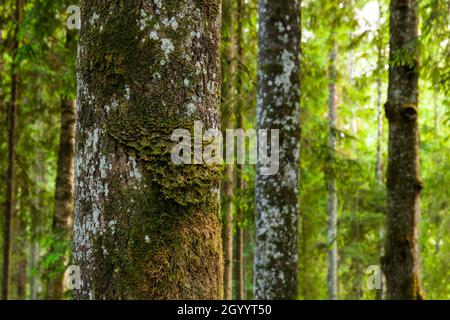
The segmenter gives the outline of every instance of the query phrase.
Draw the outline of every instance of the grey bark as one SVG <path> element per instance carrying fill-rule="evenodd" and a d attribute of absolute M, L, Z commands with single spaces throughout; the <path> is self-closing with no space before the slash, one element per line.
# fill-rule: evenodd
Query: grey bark
<path fill-rule="evenodd" d="M 334 41 L 332 51 L 330 54 L 329 79 L 329 110 L 328 114 L 329 120 L 329 141 L 330 157 L 328 165 L 329 166 L 329 170 L 327 178 L 328 200 L 328 231 L 327 235 L 328 249 L 328 296 L 330 300 L 338 300 L 338 259 L 337 236 L 337 212 L 338 200 L 337 195 L 333 160 L 335 156 L 336 146 L 336 131 L 337 109 L 336 80 L 336 71 L 337 45 Z"/>
<path fill-rule="evenodd" d="M 254 289 L 256 299 L 297 299 L 298 246 L 297 242 L 298 232 L 298 202 L 299 192 L 298 188 L 299 150 L 299 99 L 300 7 L 300 1 L 283 2 L 276 0 L 259 0 L 259 42 L 258 65 L 257 122 L 258 129 L 280 129 L 279 172 L 273 175 L 261 175 L 261 162 L 258 161 L 256 181 L 256 235 Z"/>

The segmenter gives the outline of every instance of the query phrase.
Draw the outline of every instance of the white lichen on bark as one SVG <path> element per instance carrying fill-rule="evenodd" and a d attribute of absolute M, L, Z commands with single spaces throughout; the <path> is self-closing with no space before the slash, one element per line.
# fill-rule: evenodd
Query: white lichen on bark
<path fill-rule="evenodd" d="M 280 155 L 279 160 L 280 170 L 274 175 L 263 175 L 260 162 L 257 167 L 256 188 L 256 208 L 257 212 L 256 223 L 255 274 L 254 290 L 256 299 L 295 299 L 297 294 L 297 275 L 298 255 L 297 250 L 298 208 L 299 130 L 299 54 L 300 34 L 298 29 L 300 8 L 298 0 L 285 3 L 273 0 L 260 0 L 258 74 L 257 119 L 258 129 L 280 129 Z"/>

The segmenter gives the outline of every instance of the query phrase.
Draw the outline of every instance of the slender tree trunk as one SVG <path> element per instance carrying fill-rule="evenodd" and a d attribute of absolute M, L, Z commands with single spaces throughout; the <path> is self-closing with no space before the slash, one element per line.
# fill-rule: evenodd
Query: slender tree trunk
<path fill-rule="evenodd" d="M 20 258 L 18 265 L 17 274 L 17 299 L 21 300 L 25 300 L 26 298 L 27 268 L 27 262 L 26 257 L 25 255 Z"/>
<path fill-rule="evenodd" d="M 50 251 L 59 256 L 53 267 L 49 271 L 53 273 L 48 284 L 47 291 L 47 299 L 60 300 L 64 298 L 64 269 L 66 257 L 66 251 L 64 243 L 70 241 L 70 236 L 73 205 L 73 187 L 74 169 L 75 147 L 75 122 L 76 118 L 75 111 L 75 101 L 63 99 L 61 102 L 61 124 L 58 157 L 58 162 L 55 193 L 55 205 L 52 230 L 55 243 Z M 58 247 L 62 248 L 58 250 Z"/>
<path fill-rule="evenodd" d="M 437 86 L 434 86 L 433 104 L 434 112 L 434 130 L 435 138 L 438 138 L 439 134 L 439 113 L 438 96 L 439 92 L 437 88 Z"/>
<path fill-rule="evenodd" d="M 30 262 L 29 267 L 30 271 L 29 282 L 30 300 L 37 300 L 38 290 L 38 280 L 37 282 L 38 277 L 36 276 L 34 272 L 37 265 L 37 262 L 39 258 L 39 246 L 37 241 L 33 240 L 30 246 L 29 260 Z"/>
<path fill-rule="evenodd" d="M 74 262 L 80 267 L 82 288 L 74 291 L 75 299 L 221 299 L 223 295 L 223 261 L 220 214 L 219 216 L 221 167 L 213 164 L 176 165 L 170 157 L 177 142 L 172 141 L 175 129 L 188 129 L 193 136 L 194 121 L 201 121 L 204 130 L 220 130 L 220 95 L 221 85 L 220 58 L 221 0 L 201 1 L 185 0 L 165 2 L 118 1 L 98 2 L 81 0 L 82 24 L 79 43 L 74 225 Z M 182 143 L 190 146 L 190 139 L 185 138 Z"/>
<path fill-rule="evenodd" d="M 336 82 L 336 70 L 337 46 L 334 42 L 332 51 L 330 55 L 329 80 L 329 146 L 330 150 L 329 171 L 327 179 L 328 197 L 328 272 L 328 296 L 330 300 L 338 300 L 338 262 L 337 239 L 337 207 L 338 203 L 335 178 L 334 177 L 334 169 L 333 171 L 336 145 L 336 133 L 337 107 Z"/>
<path fill-rule="evenodd" d="M 414 0 L 392 0 L 390 7 L 390 60 L 388 98 L 385 109 L 389 124 L 389 152 L 387 182 L 388 197 L 387 202 L 387 238 L 383 263 L 387 281 L 387 293 L 389 299 L 422 299 L 418 240 L 419 198 L 422 187 L 422 182 L 419 175 L 418 144 L 418 86 L 419 72 L 417 42 L 418 38 L 418 2 Z M 401 63 L 396 62 L 400 56 Z"/>
<path fill-rule="evenodd" d="M 16 156 L 16 147 L 17 139 L 16 135 L 17 117 L 17 111 L 18 105 L 20 84 L 19 75 L 19 66 L 16 62 L 19 46 L 18 34 L 21 20 L 22 20 L 23 0 L 16 0 L 15 17 L 15 27 L 12 50 L 11 94 L 11 98 L 8 110 L 8 157 L 7 180 L 7 189 L 5 211 L 3 242 L 3 266 L 2 289 L 2 300 L 9 300 L 10 289 L 11 267 L 12 228 L 16 203 L 16 166 L 15 162 Z"/>
<path fill-rule="evenodd" d="M 383 123 L 382 108 L 382 93 L 381 80 L 378 76 L 377 81 L 377 141 L 376 164 L 376 179 L 377 183 L 382 183 L 382 168 L 383 164 L 382 159 L 382 153 L 381 149 L 382 141 Z"/>
<path fill-rule="evenodd" d="M 222 113 L 224 126 L 223 131 L 232 128 L 235 96 L 234 81 L 236 69 L 235 42 L 234 20 L 235 8 L 233 0 L 227 0 L 223 2 L 223 18 L 225 26 L 228 30 L 229 39 L 225 54 L 227 63 L 224 67 L 226 74 L 226 85 L 223 86 L 223 109 Z M 225 197 L 225 220 L 224 243 L 224 298 L 231 301 L 233 297 L 233 221 L 233 199 L 234 169 L 232 164 L 227 164 L 225 170 L 225 181 L 224 185 Z"/>
<path fill-rule="evenodd" d="M 274 174 L 265 171 L 262 163 L 258 160 L 256 180 L 256 237 L 255 260 L 255 282 L 254 287 L 256 299 L 296 299 L 298 282 L 298 201 L 299 137 L 300 133 L 299 122 L 299 95 L 300 11 L 300 1 L 259 0 L 259 42 L 258 65 L 257 129 L 279 129 L 280 141 L 279 161 L 273 164 L 279 164 L 279 170 Z M 276 145 L 268 143 L 269 150 L 268 154 L 277 154 Z M 261 135 L 258 143 L 262 147 Z M 269 131 L 268 135 L 276 134 Z"/>
<path fill-rule="evenodd" d="M 236 32 L 237 56 L 236 56 L 238 64 L 237 73 L 237 101 L 236 124 L 237 129 L 244 129 L 243 108 L 243 86 L 241 74 L 243 59 L 243 4 L 242 0 L 237 0 L 237 28 Z M 237 293 L 236 297 L 239 301 L 244 299 L 244 223 L 244 214 L 241 203 L 240 204 L 237 209 L 237 222 L 236 224 L 237 236 Z M 243 171 L 244 173 L 244 164 L 238 164 L 238 167 L 236 181 L 236 191 L 241 199 L 245 189 Z"/>
<path fill-rule="evenodd" d="M 52 275 L 50 277 L 46 293 L 47 299 L 60 300 L 64 298 L 64 290 L 65 292 L 64 279 L 65 267 L 67 256 L 66 244 L 70 242 L 72 225 L 73 199 L 74 188 L 73 184 L 74 176 L 75 142 L 75 123 L 76 119 L 75 108 L 75 100 L 61 97 L 60 130 L 57 172 L 55 191 L 55 203 L 52 230 L 55 243 L 51 249 L 51 253 L 58 255 L 57 259 L 49 271 Z M 74 45 L 75 35 L 71 32 L 67 30 L 66 39 L 66 49 L 70 49 Z"/>
<path fill-rule="evenodd" d="M 377 142 L 376 159 L 375 176 L 378 186 L 382 186 L 383 176 L 383 160 L 382 155 L 383 133 L 383 117 L 382 94 L 382 75 L 384 72 L 384 51 L 383 49 L 384 45 L 383 40 L 382 13 L 382 6 L 381 1 L 378 1 L 379 8 L 378 31 L 377 51 L 378 55 L 376 83 L 377 91 Z M 383 300 L 386 295 L 386 279 L 384 273 L 381 276 L 381 288 L 377 292 L 376 296 L 378 300 Z M 381 241 L 384 237 L 385 231 L 384 219 L 379 228 L 379 235 Z M 384 243 L 380 242 L 380 257 L 384 257 Z"/>
<path fill-rule="evenodd" d="M 379 16 L 377 25 L 378 29 L 377 52 L 378 57 L 377 58 L 376 84 L 377 90 L 377 142 L 376 165 L 376 180 L 379 185 L 382 181 L 382 169 L 383 165 L 382 156 L 382 150 L 381 150 L 383 134 L 383 118 L 382 95 L 382 75 L 384 71 L 384 56 L 383 51 L 384 44 L 383 38 L 382 15 L 383 14 L 381 0 L 378 1 L 379 11 Z"/>
<path fill-rule="evenodd" d="M 225 260 L 224 273 L 224 285 L 225 289 L 224 296 L 225 300 L 232 300 L 233 296 L 233 189 L 234 171 L 232 165 L 227 165 L 226 172 L 225 171 L 226 179 L 225 183 L 226 205 L 226 221 L 225 228 L 226 226 L 225 235 L 225 255 L 224 262 Z"/>

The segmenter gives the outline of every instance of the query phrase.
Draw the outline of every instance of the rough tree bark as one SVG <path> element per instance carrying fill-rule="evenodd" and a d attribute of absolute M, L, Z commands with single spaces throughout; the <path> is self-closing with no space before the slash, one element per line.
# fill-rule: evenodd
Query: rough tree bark
<path fill-rule="evenodd" d="M 223 3 L 223 22 L 228 31 L 229 38 L 225 54 L 226 65 L 224 66 L 226 79 L 226 85 L 223 86 L 223 104 L 222 117 L 224 126 L 223 131 L 227 129 L 231 129 L 233 125 L 233 120 L 232 116 L 234 111 L 235 97 L 234 81 L 236 68 L 235 45 L 235 30 L 234 32 L 235 20 L 234 18 L 235 10 L 234 0 L 225 0 Z M 225 180 L 224 184 L 225 200 L 224 257 L 224 298 L 230 301 L 233 297 L 233 211 L 234 169 L 232 164 L 227 164 L 225 170 Z"/>
<path fill-rule="evenodd" d="M 328 296 L 330 300 L 338 300 L 338 261 L 337 238 L 337 207 L 338 203 L 335 178 L 334 177 L 334 161 L 336 146 L 337 95 L 336 90 L 336 71 L 337 45 L 335 40 L 330 55 L 329 78 L 329 110 L 328 114 L 329 120 L 329 141 L 330 157 L 328 165 L 329 167 L 329 171 L 327 177 L 328 201 L 328 231 L 327 235 L 328 251 Z"/>
<path fill-rule="evenodd" d="M 10 292 L 11 264 L 12 230 L 16 201 L 16 154 L 17 134 L 16 130 L 17 122 L 17 112 L 19 100 L 20 81 L 19 74 L 19 65 L 15 62 L 18 55 L 19 45 L 18 34 L 23 12 L 23 0 L 16 0 L 15 15 L 15 29 L 13 37 L 12 51 L 11 92 L 11 97 L 8 109 L 8 153 L 7 186 L 5 212 L 3 240 L 3 264 L 2 287 L 2 300 L 8 300 Z"/>
<path fill-rule="evenodd" d="M 258 161 L 256 181 L 256 237 L 255 260 L 255 279 L 254 290 L 256 299 L 297 299 L 297 289 L 298 253 L 297 247 L 298 225 L 298 195 L 299 139 L 299 97 L 300 7 L 300 1 L 259 0 L 259 42 L 258 65 L 257 125 L 259 129 L 280 129 L 279 171 L 274 175 L 261 175 L 261 162 Z"/>
<path fill-rule="evenodd" d="M 422 187 L 422 183 L 419 173 L 418 144 L 418 89 L 419 69 L 417 43 L 418 37 L 418 4 L 416 0 L 392 0 L 390 6 L 390 60 L 388 98 L 385 108 L 386 115 L 389 122 L 389 151 L 387 181 L 387 237 L 383 262 L 387 283 L 387 293 L 389 299 L 422 299 L 418 242 L 419 198 Z"/>
<path fill-rule="evenodd" d="M 193 129 L 195 120 L 203 122 L 203 129 L 220 129 L 220 96 L 221 84 L 219 44 L 220 40 L 221 0 L 121 1 L 96 2 L 81 0 L 82 22 L 79 47 L 75 182 L 74 236 L 74 260 L 81 270 L 82 288 L 74 292 L 76 299 L 219 299 L 223 297 L 223 269 L 219 193 L 222 167 L 215 165 L 175 165 L 170 158 L 174 142 L 170 139 L 175 129 Z"/>

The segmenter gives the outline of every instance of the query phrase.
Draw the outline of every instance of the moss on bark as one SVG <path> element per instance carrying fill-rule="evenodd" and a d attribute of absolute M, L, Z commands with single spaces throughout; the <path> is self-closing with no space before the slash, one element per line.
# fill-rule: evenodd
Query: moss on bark
<path fill-rule="evenodd" d="M 220 1 L 187 1 L 92 1 L 82 1 L 83 19 L 79 49 L 78 84 L 77 171 L 75 221 L 75 257 L 81 266 L 84 287 L 77 294 L 77 298 L 140 299 L 213 299 L 222 297 L 222 257 L 218 193 L 222 167 L 214 165 L 174 165 L 171 160 L 171 135 L 175 129 L 184 128 L 192 131 L 195 121 L 202 121 L 205 129 L 216 128 L 219 122 L 220 84 L 219 48 L 220 24 Z"/>

